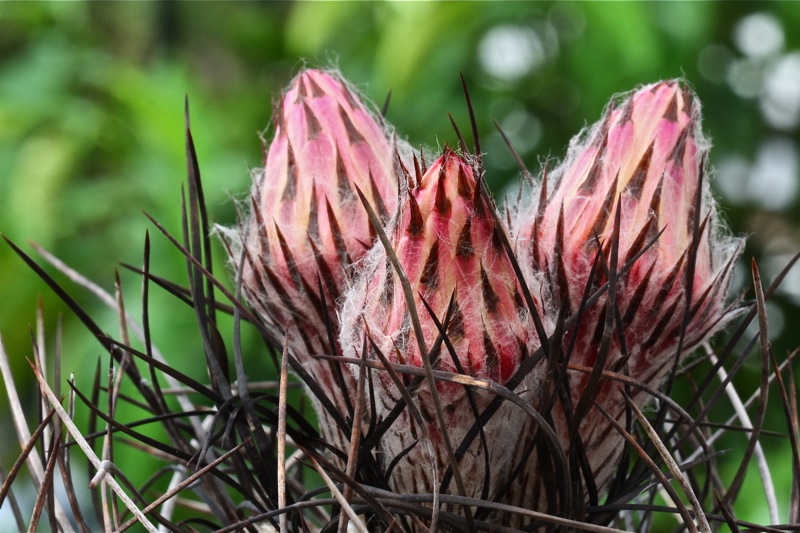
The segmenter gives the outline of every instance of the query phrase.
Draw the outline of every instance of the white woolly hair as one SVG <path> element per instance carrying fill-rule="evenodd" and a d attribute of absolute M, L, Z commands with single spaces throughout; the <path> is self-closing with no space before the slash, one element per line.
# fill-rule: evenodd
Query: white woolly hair
<path fill-rule="evenodd" d="M 715 275 L 728 264 L 732 256 L 739 256 L 744 246 L 744 237 L 732 235 L 725 220 L 722 216 L 711 190 L 710 181 L 714 176 L 713 168 L 707 161 L 703 161 L 703 156 L 711 150 L 712 142 L 703 132 L 701 105 L 699 98 L 694 98 L 692 102 L 692 114 L 690 118 L 695 127 L 693 132 L 697 149 L 698 164 L 704 164 L 704 180 L 702 184 L 700 220 L 710 213 L 707 229 L 711 251 L 712 269 Z M 591 139 L 600 131 L 603 122 L 599 121 L 585 127 L 569 141 L 566 158 L 560 162 L 556 159 L 548 159 L 546 163 L 547 167 L 548 195 L 552 195 L 557 188 L 566 171 L 586 148 Z M 514 205 L 506 207 L 510 212 L 514 225 L 511 229 L 512 237 L 516 242 L 522 229 L 532 223 L 538 208 L 543 175 L 544 171 L 532 182 L 520 178 L 522 192 Z M 600 116 L 605 116 L 638 91 L 645 89 L 652 84 L 640 86 L 630 91 L 614 95 Z M 673 81 L 689 89 L 694 96 L 694 88 L 684 79 L 680 78 Z M 726 293 L 729 289 L 730 274 L 723 283 Z"/>

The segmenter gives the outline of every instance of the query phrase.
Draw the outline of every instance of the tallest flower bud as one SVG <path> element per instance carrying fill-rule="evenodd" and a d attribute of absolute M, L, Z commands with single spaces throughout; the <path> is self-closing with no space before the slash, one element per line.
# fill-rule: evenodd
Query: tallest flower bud
<path fill-rule="evenodd" d="M 364 254 L 372 240 L 368 219 L 355 191 L 355 185 L 365 192 L 376 211 L 387 217 L 396 207 L 396 183 L 392 170 L 393 148 L 388 136 L 346 84 L 334 74 L 308 69 L 298 75 L 283 97 L 274 118 L 276 132 L 266 155 L 265 168 L 255 176 L 249 244 L 259 260 L 245 266 L 245 284 L 251 291 L 251 301 L 257 307 L 270 307 L 268 314 L 282 328 L 286 328 L 291 320 L 276 316 L 288 311 L 296 322 L 319 322 L 320 316 L 308 316 L 307 302 L 318 312 L 317 276 L 320 275 L 329 304 L 337 298 L 344 282 L 344 268 Z M 256 288 L 258 276 L 279 295 L 285 295 L 284 301 L 269 303 L 270 295 Z"/>
<path fill-rule="evenodd" d="M 275 135 L 266 153 L 263 169 L 254 174 L 250 218 L 242 232 L 246 258 L 242 275 L 245 297 L 274 339 L 279 342 L 288 334 L 290 349 L 344 417 L 348 408 L 339 389 L 356 390 L 349 373 L 310 355 L 335 353 L 336 347 L 330 345 L 326 322 L 336 331 L 338 324 L 334 305 L 346 282 L 346 268 L 366 253 L 373 239 L 367 215 L 356 192 L 356 187 L 363 191 L 375 211 L 386 220 L 394 212 L 397 202 L 397 184 L 393 170 L 395 148 L 392 139 L 354 92 L 336 73 L 307 69 L 298 75 L 284 94 L 274 114 Z M 326 439 L 342 445 L 339 429 L 319 402 L 316 407 Z"/>

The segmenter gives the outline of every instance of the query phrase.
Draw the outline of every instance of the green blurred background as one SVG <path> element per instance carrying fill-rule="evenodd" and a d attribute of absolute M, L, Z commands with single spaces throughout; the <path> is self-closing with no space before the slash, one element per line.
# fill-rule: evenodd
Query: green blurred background
<path fill-rule="evenodd" d="M 269 125 L 271 102 L 303 64 L 337 67 L 379 105 L 392 90 L 388 119 L 414 144 L 434 148 L 457 143 L 446 113 L 451 112 L 465 133 L 470 129 L 458 72 L 469 84 L 483 140 L 489 184 L 499 195 L 519 174 L 491 121 L 499 121 L 534 174 L 545 157 L 561 157 L 572 135 L 598 118 L 611 95 L 660 78 L 686 77 L 704 104 L 704 128 L 715 144 L 710 158 L 716 169 L 714 185 L 734 233 L 751 235 L 734 287 L 740 291 L 749 281 L 749 257 L 756 256 L 769 281 L 800 246 L 798 198 L 800 151 L 800 4 L 747 2 L 585 3 L 554 2 L 386 3 L 187 3 L 163 2 L 141 3 L 0 3 L 0 232 L 32 252 L 25 241 L 34 240 L 111 292 L 119 262 L 140 264 L 144 232 L 150 228 L 153 244 L 153 272 L 183 282 L 185 263 L 141 213 L 147 211 L 174 233 L 180 233 L 180 191 L 184 179 L 183 98 L 188 93 L 207 202 L 214 222 L 231 226 L 236 216 L 231 197 L 244 198 L 249 188 L 249 168 L 261 163 L 260 133 Z M 0 245 L 0 332 L 27 398 L 33 398 L 25 358 L 31 355 L 30 328 L 40 298 L 51 335 L 63 306 L 5 244 Z M 201 368 L 202 357 L 190 310 L 154 291 L 154 342 L 183 371 Z M 769 309 L 775 351 L 780 359 L 800 344 L 800 270 L 790 275 Z M 101 348 L 68 312 L 64 316 L 65 371 L 75 369 L 79 386 L 88 387 Z M 251 331 L 244 338 L 251 379 L 268 379 L 273 371 Z M 786 439 L 764 439 L 782 487 L 788 490 L 789 462 Z M 77 287 L 69 285 L 73 294 L 107 330 L 118 331 L 113 314 Z M 121 271 L 129 311 L 140 317 L 138 277 Z M 737 381 L 747 397 L 757 384 L 758 362 L 754 358 Z M 5 467 L 18 448 L 11 430 L 0 432 L 0 457 Z M 767 521 L 757 498 L 745 518 Z M 782 414 L 773 395 L 771 420 L 779 428 Z M 219 247 L 217 272 L 226 277 Z M 0 413 L 7 413 L 5 396 L 0 397 Z M 780 493 L 784 518 L 788 496 Z"/>

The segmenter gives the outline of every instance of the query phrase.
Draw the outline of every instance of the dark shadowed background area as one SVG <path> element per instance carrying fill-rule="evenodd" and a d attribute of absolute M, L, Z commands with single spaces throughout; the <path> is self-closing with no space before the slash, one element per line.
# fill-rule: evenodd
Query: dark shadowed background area
<path fill-rule="evenodd" d="M 140 317 L 139 277 L 119 267 L 121 262 L 141 264 L 145 230 L 151 231 L 154 273 L 184 283 L 186 268 L 182 258 L 141 212 L 147 211 L 173 232 L 180 235 L 181 188 L 184 178 L 183 99 L 188 94 L 208 207 L 214 223 L 233 225 L 236 215 L 232 197 L 244 199 L 250 185 L 249 168 L 261 164 L 260 131 L 267 134 L 272 102 L 302 65 L 334 66 L 380 106 L 392 90 L 388 118 L 412 144 L 432 149 L 458 143 L 447 115 L 448 111 L 466 133 L 470 124 L 458 75 L 462 72 L 469 86 L 482 136 L 488 182 L 498 196 L 518 177 L 518 169 L 491 121 L 498 121 L 534 174 L 546 157 L 561 158 L 572 135 L 599 118 L 610 96 L 659 79 L 685 77 L 703 102 L 705 132 L 713 141 L 714 188 L 734 233 L 751 235 L 734 283 L 737 294 L 750 283 L 749 260 L 755 255 L 768 282 L 800 247 L 800 32 L 800 3 L 717 2 L 619 3 L 176 3 L 9 3 L 0 3 L 0 232 L 33 253 L 27 241 L 35 241 L 112 293 L 115 269 L 119 269 L 129 312 Z M 99 356 L 105 365 L 108 357 L 78 322 L 5 243 L 0 243 L 0 333 L 25 393 L 32 401 L 34 390 L 25 358 L 31 355 L 31 327 L 41 300 L 52 353 L 58 316 L 63 315 L 64 373 L 74 369 L 79 386 L 89 386 Z M 154 342 L 185 373 L 203 366 L 191 309 L 154 290 L 152 306 Z M 781 359 L 800 344 L 800 268 L 790 274 L 769 307 L 773 348 Z M 270 379 L 275 373 L 253 331 L 245 330 L 244 345 L 252 381 Z M 787 487 L 791 468 L 787 439 L 764 437 L 776 480 Z M 56 275 L 102 326 L 116 334 L 119 329 L 113 313 L 81 289 Z M 4 417 L 0 434 L 0 458 L 7 469 L 19 446 Z M 736 381 L 746 398 L 757 387 L 759 364 L 755 357 Z M 747 519 L 767 521 L 756 500 Z M 0 385 L 0 414 L 7 416 L 6 392 Z M 221 246 L 216 273 L 227 279 Z M 783 416 L 775 400 L 774 420 Z M 780 493 L 783 510 L 789 497 Z"/>

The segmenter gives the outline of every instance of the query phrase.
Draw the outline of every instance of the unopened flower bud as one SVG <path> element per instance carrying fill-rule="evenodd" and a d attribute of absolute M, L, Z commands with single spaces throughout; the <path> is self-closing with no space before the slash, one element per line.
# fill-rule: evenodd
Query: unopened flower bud
<path fill-rule="evenodd" d="M 585 303 L 581 318 L 564 337 L 564 351 L 574 342 L 574 349 L 565 354 L 571 365 L 583 367 L 585 371 L 569 371 L 570 407 L 554 411 L 555 426 L 569 450 L 571 413 L 582 400 L 587 410 L 582 414 L 578 432 L 599 489 L 607 488 L 624 440 L 594 405 L 594 401 L 624 424 L 626 404 L 619 384 L 603 378 L 593 389 L 592 398 L 581 398 L 590 383 L 590 370 L 600 364 L 606 370 L 625 374 L 655 390 L 675 362 L 722 326 L 730 315 L 724 303 L 733 264 L 741 249 L 741 240 L 728 238 L 718 218 L 708 184 L 705 156 L 709 145 L 701 131 L 699 102 L 690 90 L 677 81 L 650 84 L 611 103 L 601 121 L 572 141 L 565 162 L 542 183 L 538 203 L 522 215 L 515 235 L 520 261 L 526 261 L 545 281 L 552 315 L 564 304 L 573 317 Z M 590 305 L 588 297 L 608 282 L 611 268 L 616 272 L 614 308 L 610 308 L 608 289 Z M 607 354 L 601 354 L 601 343 L 609 323 L 613 329 Z M 634 401 L 641 406 L 650 398 L 640 389 L 631 389 Z M 523 498 L 531 489 L 522 487 L 523 505 L 538 505 Z M 590 275 L 594 261 L 598 261 L 594 277 Z"/>
<path fill-rule="evenodd" d="M 412 323 L 411 306 L 384 247 L 379 242 L 366 258 L 361 273 L 343 304 L 341 343 L 344 354 L 357 357 L 365 343 L 380 351 L 391 364 L 423 367 L 423 357 L 428 357 L 434 369 L 505 383 L 528 354 L 532 328 L 520 294 L 520 286 L 500 236 L 507 229 L 495 223 L 490 211 L 494 208 L 477 181 L 471 165 L 447 147 L 442 155 L 413 183 L 400 204 L 396 224 L 388 231 L 392 247 L 410 284 L 427 354 L 421 353 Z M 456 448 L 476 419 L 464 386 L 438 381 L 434 391 L 425 384 L 413 390 L 427 427 L 420 427 L 407 412 L 394 423 L 382 442 L 381 455 L 386 465 L 407 452 L 395 467 L 391 483 L 398 492 L 429 492 L 448 466 L 441 433 L 446 432 Z M 458 466 L 469 496 L 479 496 L 486 474 L 497 480 L 507 471 L 509 447 L 516 445 L 518 434 L 508 431 L 513 417 L 523 417 L 521 409 L 506 406 L 483 429 L 490 444 L 486 451 L 477 439 Z M 378 416 L 385 416 L 402 397 L 387 372 L 379 372 L 375 381 L 380 386 Z M 431 438 L 440 464 L 433 468 L 420 439 Z M 437 422 L 432 394 L 438 394 L 444 408 L 445 428 Z M 473 389 L 471 393 L 480 411 L 494 396 Z M 489 475 L 484 468 L 484 453 L 488 453 L 492 470 Z M 404 386 L 410 386 L 412 377 L 403 375 Z M 436 320 L 446 332 L 445 344 Z"/>
<path fill-rule="evenodd" d="M 264 168 L 254 174 L 250 217 L 242 231 L 246 257 L 242 274 L 245 297 L 271 334 L 279 341 L 288 333 L 290 351 L 301 361 L 344 418 L 347 408 L 333 363 L 314 359 L 310 355 L 336 353 L 328 341 L 326 320 L 334 332 L 339 328 L 335 304 L 345 284 L 347 268 L 370 248 L 373 237 L 366 213 L 355 188 L 363 190 L 374 210 L 386 221 L 396 209 L 397 184 L 393 168 L 395 151 L 392 139 L 354 92 L 336 73 L 305 69 L 294 80 L 283 96 L 274 114 L 275 135 L 266 153 Z M 317 410 L 325 437 L 338 442 L 339 429 L 317 403 Z M 349 372 L 343 369 L 345 390 L 355 391 L 355 385 Z"/>

